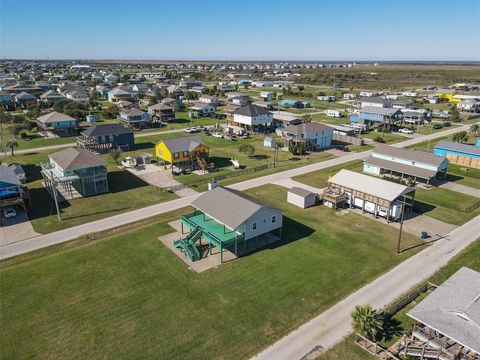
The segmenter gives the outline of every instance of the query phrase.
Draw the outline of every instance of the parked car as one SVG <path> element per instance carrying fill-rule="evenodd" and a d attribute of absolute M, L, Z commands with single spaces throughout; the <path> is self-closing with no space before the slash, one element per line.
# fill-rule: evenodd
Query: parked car
<path fill-rule="evenodd" d="M 16 209 L 11 208 L 7 208 L 3 210 L 4 217 L 7 218 L 11 218 L 16 216 L 17 214 L 15 210 Z"/>
<path fill-rule="evenodd" d="M 222 133 L 218 132 L 216 132 L 212 134 L 213 137 L 218 138 L 222 138 L 224 137 Z"/>
<path fill-rule="evenodd" d="M 450 127 L 451 125 L 451 123 L 449 122 L 445 122 L 441 125 L 444 127 Z"/>
<path fill-rule="evenodd" d="M 440 129 L 444 126 L 440 123 L 436 123 L 433 125 L 433 129 Z"/>
<path fill-rule="evenodd" d="M 202 130 L 196 127 L 188 127 L 183 130 L 187 133 L 194 133 L 199 132 Z"/>
<path fill-rule="evenodd" d="M 404 134 L 414 134 L 414 131 L 410 129 L 406 128 L 402 128 L 398 130 L 400 131 L 399 132 L 403 133 Z"/>

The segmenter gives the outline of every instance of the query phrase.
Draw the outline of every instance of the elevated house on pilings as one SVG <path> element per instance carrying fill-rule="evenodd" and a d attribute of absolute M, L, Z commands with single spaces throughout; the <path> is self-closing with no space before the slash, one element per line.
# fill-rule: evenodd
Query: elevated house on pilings
<path fill-rule="evenodd" d="M 414 357 L 420 359 L 465 360 L 480 360 L 480 272 L 464 267 L 454 274 L 406 314 L 415 321 L 412 332 L 404 337 L 400 343 L 398 349 L 400 355 Z"/>
<path fill-rule="evenodd" d="M 49 156 L 50 162 L 42 165 L 42 174 L 45 186 L 52 196 L 54 191 L 62 195 L 61 199 L 72 199 L 76 197 L 82 197 L 96 195 L 110 191 L 109 190 L 106 165 L 101 158 L 88 150 L 75 148 L 66 148 Z"/>
<path fill-rule="evenodd" d="M 77 147 L 83 149 L 101 153 L 102 152 L 107 152 L 113 148 L 123 150 L 132 150 L 135 144 L 134 135 L 134 131 L 118 124 L 103 124 L 101 125 L 93 126 L 82 132 L 80 137 L 77 138 Z"/>
<path fill-rule="evenodd" d="M 395 176 L 399 179 L 410 178 L 415 183 L 422 182 L 428 187 L 435 183 L 435 179 L 445 179 L 447 174 L 448 160 L 446 157 L 411 149 L 398 148 L 386 145 L 378 145 L 372 152 L 371 156 L 364 160 L 364 166 L 363 171 L 367 173 L 379 176 L 386 175 Z"/>
<path fill-rule="evenodd" d="M 21 179 L 18 177 L 14 167 L 8 166 L 0 165 L 0 210 L 4 208 L 11 207 L 18 205 L 22 207 L 26 215 L 27 213 L 27 206 L 30 207 L 30 195 L 28 189 L 21 184 Z M 0 215 L 0 223 L 2 218 Z"/>
<path fill-rule="evenodd" d="M 357 208 L 361 209 L 363 213 L 369 213 L 376 217 L 385 217 L 387 221 L 394 220 L 400 220 L 404 212 L 412 210 L 414 205 L 415 188 L 388 181 L 367 175 L 344 169 L 343 169 L 328 180 L 328 185 L 322 196 L 324 205 L 333 208 L 344 207 Z"/>
<path fill-rule="evenodd" d="M 162 164 L 166 169 L 169 165 L 173 172 L 173 167 L 176 166 L 183 169 L 206 171 L 214 167 L 214 164 L 209 162 L 209 148 L 197 134 L 192 136 L 183 136 L 164 139 L 155 145 L 155 151 L 157 159 L 157 164 Z"/>
<path fill-rule="evenodd" d="M 220 253 L 220 259 L 223 264 L 225 250 L 229 251 L 237 257 L 247 254 L 277 241 L 281 240 L 282 234 L 283 215 L 281 211 L 271 207 L 240 191 L 221 187 L 218 187 L 204 193 L 192 202 L 193 212 L 181 216 L 181 222 L 182 234 L 187 233 L 185 236 L 174 242 L 174 246 L 181 249 L 188 258 L 192 261 L 200 260 L 202 256 L 202 245 L 208 246 L 208 255 L 212 255 L 215 251 Z"/>

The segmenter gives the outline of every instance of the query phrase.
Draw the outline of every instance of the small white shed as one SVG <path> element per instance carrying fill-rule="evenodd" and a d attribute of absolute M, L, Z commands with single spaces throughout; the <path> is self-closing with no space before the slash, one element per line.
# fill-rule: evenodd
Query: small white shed
<path fill-rule="evenodd" d="M 264 142 L 264 146 L 270 148 L 274 148 L 275 146 L 275 139 L 271 137 L 265 137 Z"/>
<path fill-rule="evenodd" d="M 297 206 L 301 208 L 307 208 L 316 205 L 316 199 L 317 195 L 314 193 L 302 188 L 296 187 L 292 187 L 287 194 L 287 202 Z"/>

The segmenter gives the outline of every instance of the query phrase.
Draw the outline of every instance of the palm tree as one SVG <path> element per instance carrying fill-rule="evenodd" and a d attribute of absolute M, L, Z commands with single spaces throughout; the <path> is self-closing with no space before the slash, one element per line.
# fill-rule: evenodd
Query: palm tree
<path fill-rule="evenodd" d="M 468 132 L 474 136 L 475 137 L 476 137 L 480 136 L 480 125 L 479 123 L 475 123 L 470 126 Z"/>
<path fill-rule="evenodd" d="M 357 305 L 353 313 L 351 314 L 352 318 L 352 325 L 355 331 L 365 336 L 369 339 L 374 340 L 377 335 L 382 329 L 382 321 L 380 317 L 370 305 L 362 306 Z"/>
<path fill-rule="evenodd" d="M 310 123 L 312 120 L 312 116 L 309 114 L 307 114 L 303 116 L 303 122 L 306 123 Z"/>
<path fill-rule="evenodd" d="M 11 156 L 14 156 L 14 148 L 18 148 L 18 142 L 14 139 L 10 139 L 5 145 L 6 148 L 11 150 Z"/>

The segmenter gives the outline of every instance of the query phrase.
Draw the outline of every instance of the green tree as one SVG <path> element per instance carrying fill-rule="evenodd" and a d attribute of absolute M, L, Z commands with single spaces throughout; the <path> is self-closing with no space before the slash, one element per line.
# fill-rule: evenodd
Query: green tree
<path fill-rule="evenodd" d="M 468 133 L 465 131 L 461 131 L 463 132 L 460 132 L 453 134 L 452 139 L 453 142 L 463 143 L 468 140 Z"/>
<path fill-rule="evenodd" d="M 290 153 L 291 153 L 294 155 L 305 155 L 307 152 L 306 148 L 304 144 L 298 144 L 294 145 L 290 145 L 288 149 Z"/>
<path fill-rule="evenodd" d="M 116 148 L 112 148 L 109 153 L 113 160 L 118 164 L 118 160 L 121 155 L 121 150 Z"/>
<path fill-rule="evenodd" d="M 253 156 L 255 152 L 255 148 L 253 145 L 249 144 L 242 144 L 239 149 L 240 152 L 243 153 L 249 157 L 251 157 Z"/>
<path fill-rule="evenodd" d="M 310 123 L 312 120 L 312 116 L 309 114 L 307 114 L 302 117 L 304 118 L 302 118 L 304 123 Z"/>
<path fill-rule="evenodd" d="M 472 136 L 476 137 L 480 136 L 480 124 L 478 123 L 474 123 L 476 124 L 472 124 L 469 128 L 468 131 Z"/>
<path fill-rule="evenodd" d="M 460 119 L 460 115 L 458 109 L 457 110 L 456 106 L 452 106 L 451 111 L 451 115 L 450 120 L 453 122 L 458 122 Z"/>
<path fill-rule="evenodd" d="M 5 145 L 6 148 L 11 150 L 11 156 L 14 156 L 14 150 L 16 147 L 17 149 L 19 145 L 16 139 L 10 139 Z"/>
<path fill-rule="evenodd" d="M 352 325 L 354 330 L 358 333 L 366 337 L 371 340 L 375 340 L 378 333 L 382 330 L 383 326 L 382 321 L 380 317 L 376 312 L 370 305 L 362 306 L 357 305 L 351 315 L 352 319 Z"/>

